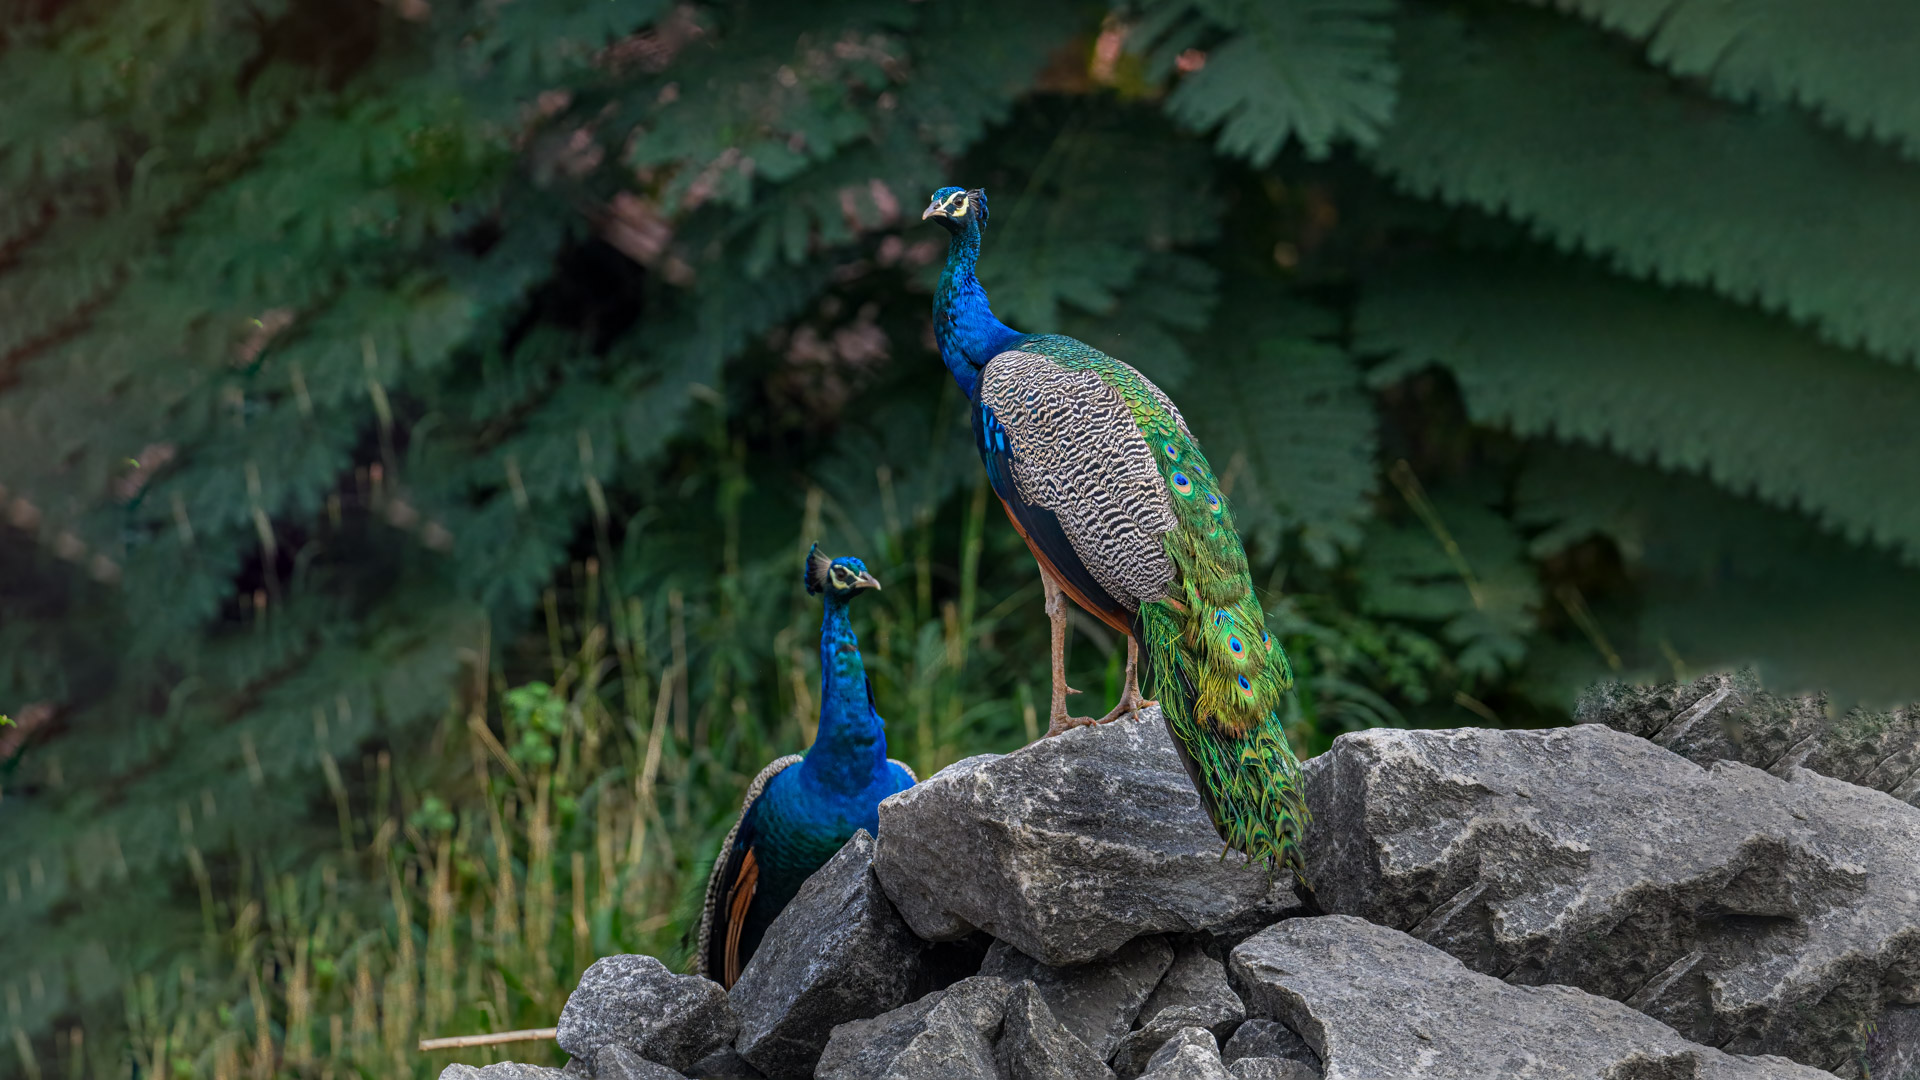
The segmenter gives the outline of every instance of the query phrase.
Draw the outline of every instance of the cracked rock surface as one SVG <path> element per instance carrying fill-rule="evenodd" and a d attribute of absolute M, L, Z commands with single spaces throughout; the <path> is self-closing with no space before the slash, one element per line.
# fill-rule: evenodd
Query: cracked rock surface
<path fill-rule="evenodd" d="M 1142 1080 L 1232 1080 L 1212 1034 L 1202 1027 L 1186 1027 L 1175 1032 L 1149 1059 Z"/>
<path fill-rule="evenodd" d="M 1009 995 L 1003 1026 L 996 1047 L 996 1056 L 1009 1080 L 1113 1080 L 1113 1073 L 1095 1052 L 1062 1025 L 1052 1012 L 1035 982 L 1023 981 Z"/>
<path fill-rule="evenodd" d="M 1318 1055 L 1297 1033 L 1279 1022 L 1268 1019 L 1251 1018 L 1235 1030 L 1222 1049 L 1224 1059 L 1230 1064 L 1242 1058 L 1277 1058 L 1299 1061 L 1317 1076 L 1322 1066 Z"/>
<path fill-rule="evenodd" d="M 667 1067 L 644 1059 L 618 1043 L 610 1043 L 601 1047 L 596 1055 L 592 1074 L 595 1080 L 675 1080 L 682 1075 Z"/>
<path fill-rule="evenodd" d="M 876 872 L 887 893 L 917 934 L 930 940 L 953 939 L 977 928 L 1047 964 L 1070 965 L 1103 958 L 1140 935 L 1205 931 L 1226 935 L 1249 933 L 1299 906 L 1287 882 L 1232 856 L 1222 860 L 1220 840 L 1200 804 L 1156 708 L 1133 719 L 1075 729 L 1004 755 L 981 755 L 957 763 L 881 803 Z"/>
<path fill-rule="evenodd" d="M 447 1066 L 440 1075 L 440 1080 L 563 1080 L 566 1074 L 560 1069 L 512 1062 L 502 1062 L 483 1067 L 455 1064 Z"/>
<path fill-rule="evenodd" d="M 601 958 L 586 970 L 561 1013 L 556 1041 L 573 1058 L 592 1062 L 602 1046 L 616 1042 L 640 1057 L 681 1071 L 731 1043 L 739 1024 L 725 992 L 718 984 L 699 976 L 672 974 L 658 958 L 640 955 L 618 955 Z"/>
<path fill-rule="evenodd" d="M 1834 1071 L 1851 1070 L 1863 1027 L 1920 998 L 1920 813 L 1883 793 L 1796 768 L 1782 778 L 1727 760 L 1703 767 L 1639 738 L 1595 724 L 1541 731 L 1369 731 L 1345 735 L 1306 768 L 1313 818 L 1307 858 L 1322 908 L 1398 928 L 1457 957 L 1473 970 L 1525 985 L 1560 983 L 1624 1002 L 1698 1042 L 1743 1054 L 1778 1054 Z"/>
<path fill-rule="evenodd" d="M 842 1024 L 834 1028 L 814 1074 L 822 1080 L 998 1080 L 1000 1073 L 993 1044 L 1001 1029 L 1010 990 L 1004 980 L 978 975 L 877 1017 Z"/>
<path fill-rule="evenodd" d="M 1920 807 L 1920 705 L 1885 713 L 1857 708 L 1833 717 L 1825 696 L 1788 697 L 1763 691 L 1752 671 L 1709 675 L 1689 683 L 1639 687 L 1613 683 L 1598 684 L 1582 694 L 1575 711 L 1576 720 L 1606 725 L 1641 736 L 1703 765 L 1717 759 L 1735 760 L 1783 776 L 1795 766 L 1884 792 L 1909 804 Z"/>
<path fill-rule="evenodd" d="M 1198 942 L 1186 941 L 1177 946 L 1172 964 L 1139 1012 L 1138 1027 L 1123 1037 L 1109 1059 L 1117 1075 L 1125 1080 L 1139 1075 L 1152 1055 L 1173 1035 L 1187 1027 L 1207 1028 L 1217 1041 L 1230 1037 L 1246 1017 L 1244 1004 L 1228 983 L 1224 963 L 1210 956 Z"/>
<path fill-rule="evenodd" d="M 833 1027 L 844 1022 L 876 1016 L 906 1003 L 917 978 L 923 943 L 912 934 L 883 893 L 871 870 L 873 837 L 861 830 L 823 867 L 811 877 L 773 923 L 729 995 L 741 1022 L 736 1046 L 741 1057 L 773 1080 L 802 1080 L 811 1075 Z"/>
<path fill-rule="evenodd" d="M 1320 1073 L 1304 1063 L 1295 1060 L 1267 1057 L 1249 1057 L 1232 1060 L 1227 1065 L 1229 1075 L 1235 1080 L 1322 1080 Z"/>
<path fill-rule="evenodd" d="M 1234 949 L 1228 962 L 1233 978 L 1247 991 L 1250 1011 L 1297 1031 L 1324 1062 L 1324 1080 L 1375 1080 L 1418 1075 L 1423 1080 L 1484 1080 L 1495 1076 L 1546 1080 L 1828 1080 L 1830 1074 L 1777 1057 L 1740 1057 L 1687 1041 L 1669 1027 L 1622 1004 L 1565 986 L 1520 986 L 1469 970 L 1454 958 L 1403 933 L 1356 918 L 1338 915 L 1286 921 L 1261 932 Z"/>
<path fill-rule="evenodd" d="M 1134 940 L 1108 959 L 1063 968 L 1043 965 L 1001 941 L 991 946 L 980 973 L 1012 982 L 1030 981 L 1058 1021 L 1103 1060 L 1107 1059 L 1145 1005 L 1174 960 L 1174 950 L 1164 939 L 1154 937 Z"/>

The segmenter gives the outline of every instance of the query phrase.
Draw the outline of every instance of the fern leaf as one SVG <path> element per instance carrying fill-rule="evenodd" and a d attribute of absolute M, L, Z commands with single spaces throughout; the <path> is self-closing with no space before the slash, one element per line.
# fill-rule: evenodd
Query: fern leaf
<path fill-rule="evenodd" d="M 1444 539 L 1428 525 L 1376 523 L 1369 529 L 1357 568 L 1363 610 L 1370 615 L 1440 624 L 1440 637 L 1458 648 L 1455 663 L 1468 685 L 1492 681 L 1520 664 L 1526 656 L 1528 636 L 1534 631 L 1542 592 L 1535 572 L 1527 560 L 1524 542 L 1508 521 L 1484 507 L 1462 499 L 1441 497 L 1430 508 L 1447 535 Z"/>
<path fill-rule="evenodd" d="M 1481 259 L 1426 262 L 1377 281 L 1365 293 L 1355 330 L 1362 350 L 1394 354 L 1372 377 L 1380 385 L 1436 362 L 1455 375 L 1473 420 L 1530 437 L 1552 437 L 1610 449 L 1631 459 L 1704 476 L 1729 491 L 1810 515 L 1850 540 L 1896 547 L 1908 562 L 1920 562 L 1920 504 L 1891 493 L 1920 491 L 1920 463 L 1911 452 L 1913 417 L 1920 414 L 1920 375 L 1821 343 L 1786 325 L 1696 292 L 1665 290 L 1623 280 L 1566 261 Z"/>
<path fill-rule="evenodd" d="M 1852 143 L 1798 115 L 1750 113 L 1688 95 L 1595 29 L 1525 10 L 1485 14 L 1469 21 L 1424 9 L 1410 10 L 1401 25 L 1404 91 L 1397 121 L 1372 152 L 1375 162 L 1411 192 L 1512 215 L 1565 248 L 1587 251 L 1632 276 L 1704 286 L 1812 326 L 1827 340 L 1908 361 L 1920 356 L 1920 310 L 1910 300 L 1920 286 L 1920 172 L 1879 149 Z"/>
<path fill-rule="evenodd" d="M 1195 131 L 1217 130 L 1218 150 L 1265 166 L 1290 141 L 1298 141 L 1312 159 L 1324 157 L 1338 139 L 1370 144 L 1391 117 L 1395 103 L 1396 72 L 1391 57 L 1393 0 L 1158 0 L 1145 6 L 1142 46 L 1152 68 L 1164 73 L 1191 42 L 1217 37 L 1201 68 L 1185 75 L 1165 101 L 1168 114 Z"/>
<path fill-rule="evenodd" d="M 913 118 L 923 139 L 943 154 L 956 154 L 973 144 L 990 125 L 1004 119 L 1011 103 L 1031 90 L 1032 81 L 1056 45 L 1081 24 L 1083 14 L 1071 5 L 1033 4 L 1018 0 L 973 0 L 969 3 L 920 5 L 915 37 L 927 45 L 915 51 L 910 79 L 900 92 L 900 113 Z M 1022 27 L 1019 33 L 1007 32 L 1013 24 Z"/>
<path fill-rule="evenodd" d="M 1920 608 L 1920 573 L 1821 532 L 1804 520 L 1720 491 L 1701 479 L 1668 475 L 1594 451 L 1570 449 L 1540 454 L 1522 475 L 1515 494 L 1518 520 L 1543 531 L 1534 544 L 1538 554 L 1550 554 L 1590 537 L 1606 537 L 1621 554 L 1638 585 L 1632 603 L 1594 598 L 1593 614 L 1634 675 L 1670 678 L 1747 664 L 1757 666 L 1768 685 L 1786 692 L 1827 691 L 1842 711 L 1857 701 L 1881 705 L 1920 699 L 1920 670 L 1912 662 L 1912 613 Z M 1563 694 L 1605 673 L 1587 649 L 1587 664 L 1563 663 Z"/>
<path fill-rule="evenodd" d="M 1182 411 L 1227 490 L 1236 524 L 1254 543 L 1277 552 L 1282 533 L 1298 529 L 1304 550 L 1316 563 L 1332 564 L 1342 549 L 1358 545 L 1375 477 L 1376 430 L 1373 408 L 1354 363 L 1344 351 L 1313 338 L 1332 329 L 1329 314 L 1294 302 L 1252 301 L 1244 293 L 1225 304 L 1236 323 L 1221 326 L 1197 355 L 1204 372 L 1178 395 Z M 1244 323 L 1250 310 L 1266 313 Z"/>
<path fill-rule="evenodd" d="M 1213 192 L 1211 162 L 1174 151 L 1180 141 L 1149 113 L 1131 109 L 1118 114 L 1064 118 L 1057 124 L 1027 126 L 998 140 L 996 159 L 1022 168 L 1025 183 L 1004 194 L 990 192 L 993 215 L 981 264 L 981 279 L 1008 324 L 1029 332 L 1058 332 L 1063 304 L 1104 316 L 1116 308 L 1119 295 L 1135 280 L 1151 253 L 1207 241 L 1215 235 L 1220 204 Z M 1126 123 L 1130 119 L 1144 120 L 1152 127 Z"/>
<path fill-rule="evenodd" d="M 1914 64 L 1913 43 L 1920 39 L 1920 7 L 1877 0 L 1753 0 L 1735 5 L 1710 0 L 1528 0 L 1587 18 L 1645 44 L 1649 59 L 1680 76 L 1705 80 L 1719 94 L 1739 102 L 1787 102 L 1809 109 L 1846 134 L 1895 144 L 1909 157 L 1920 158 L 1920 65 Z"/>
<path fill-rule="evenodd" d="M 1171 252 L 1152 252 L 1147 255 L 1140 271 L 1108 312 L 1097 314 L 1078 309 L 1066 311 L 1061 323 L 1063 331 L 1139 369 L 1163 389 L 1172 392 L 1186 381 L 1193 367 L 1190 354 L 1178 331 L 1196 332 L 1204 329 L 1214 308 L 1219 275 L 1212 265 L 1195 257 Z"/>

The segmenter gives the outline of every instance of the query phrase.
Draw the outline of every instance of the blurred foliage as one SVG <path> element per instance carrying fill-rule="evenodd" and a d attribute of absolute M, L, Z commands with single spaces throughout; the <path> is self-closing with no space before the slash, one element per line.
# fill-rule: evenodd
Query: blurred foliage
<path fill-rule="evenodd" d="M 887 587 L 855 611 L 895 753 L 922 771 L 1032 739 L 1046 656 L 1036 570 L 982 487 L 959 397 L 931 354 L 927 310 L 943 242 L 916 209 L 943 182 L 987 187 L 995 208 L 982 270 L 1005 318 L 1026 330 L 1070 332 L 1143 369 L 1178 399 L 1230 491 L 1299 682 L 1292 719 L 1303 750 L 1373 724 L 1556 723 L 1586 682 L 1756 662 L 1774 686 L 1880 701 L 1914 696 L 1920 326 L 1920 124 L 1910 53 L 1920 12 L 1868 1 L 1764 0 L 1765 19 L 1690 0 L 1143 0 L 1130 4 L 386 0 L 25 0 L 0 7 L 0 711 L 0 1017 L 23 1075 L 426 1075 L 411 1038 L 548 1021 L 583 959 L 611 949 L 677 949 L 701 867 L 754 772 L 812 737 L 818 612 L 798 583 L 807 543 L 863 557 Z M 1095 699 L 1118 692 L 1120 642 L 1082 619 L 1071 677 Z"/>

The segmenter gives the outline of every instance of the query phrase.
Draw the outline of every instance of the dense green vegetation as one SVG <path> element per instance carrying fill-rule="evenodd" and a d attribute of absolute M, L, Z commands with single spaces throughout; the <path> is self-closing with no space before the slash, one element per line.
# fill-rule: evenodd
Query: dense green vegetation
<path fill-rule="evenodd" d="M 679 949 L 691 890 L 748 777 L 810 734 L 817 612 L 799 588 L 806 543 L 862 556 L 888 588 L 857 615 L 896 753 L 921 770 L 1032 738 L 1046 651 L 1036 571 L 980 482 L 959 397 L 929 351 L 928 294 L 943 244 L 917 210 L 946 181 L 987 187 L 994 205 L 983 276 L 1008 323 L 1084 337 L 1167 387 L 1221 469 L 1299 676 L 1296 731 L 1305 751 L 1369 724 L 1557 723 L 1579 687 L 1600 676 L 1667 677 L 1752 660 L 1773 684 L 1875 701 L 1920 695 L 1911 612 L 1920 609 L 1920 308 L 1920 13 L 1870 0 L 1555 0 L 1144 0 L 1128 6 L 1007 2 L 683 3 L 660 0 L 21 0 L 0 6 L 0 713 L 0 1029 L 0 1070 L 39 1075 L 428 1075 L 416 1036 L 547 1023 L 584 957 L 613 949 Z M 1084 622 L 1071 667 L 1092 700 L 1117 691 L 1117 642 Z"/>

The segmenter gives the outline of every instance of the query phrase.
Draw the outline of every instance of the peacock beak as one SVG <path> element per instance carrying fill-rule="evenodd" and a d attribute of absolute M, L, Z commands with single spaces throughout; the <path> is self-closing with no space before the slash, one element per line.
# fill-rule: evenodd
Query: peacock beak
<path fill-rule="evenodd" d="M 863 571 L 855 580 L 855 588 L 870 588 L 876 590 L 881 590 L 881 584 L 869 573 Z"/>
<path fill-rule="evenodd" d="M 942 204 L 935 203 L 928 206 L 922 215 L 922 221 L 937 217 L 944 217 L 948 216 Z"/>

